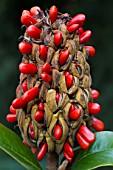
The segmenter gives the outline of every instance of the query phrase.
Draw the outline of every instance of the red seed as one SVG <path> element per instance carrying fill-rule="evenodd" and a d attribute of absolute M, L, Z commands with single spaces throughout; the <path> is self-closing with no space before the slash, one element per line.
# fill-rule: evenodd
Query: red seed
<path fill-rule="evenodd" d="M 71 106 L 69 110 L 69 112 L 71 112 L 75 110 L 75 108 L 74 104 L 71 104 Z"/>
<path fill-rule="evenodd" d="M 35 74 L 37 71 L 37 66 L 35 64 L 31 63 L 22 63 L 24 62 L 20 63 L 19 68 L 20 72 L 24 74 Z"/>
<path fill-rule="evenodd" d="M 68 142 L 65 142 L 64 146 L 64 150 L 67 154 L 68 156 L 72 158 L 73 156 L 74 158 L 74 152 L 72 148 L 69 144 Z"/>
<path fill-rule="evenodd" d="M 84 32 L 80 35 L 79 34 L 79 39 L 80 43 L 86 43 L 90 38 L 92 34 L 93 33 L 89 30 L 87 30 Z"/>
<path fill-rule="evenodd" d="M 24 139 L 23 141 L 24 145 L 25 145 L 30 149 L 31 148 Z"/>
<path fill-rule="evenodd" d="M 22 15 L 26 14 L 30 15 L 30 12 L 27 10 L 23 10 Z"/>
<path fill-rule="evenodd" d="M 25 80 L 22 84 L 22 88 L 25 93 L 28 89 L 27 82 L 27 81 Z"/>
<path fill-rule="evenodd" d="M 70 76 L 70 73 L 69 72 L 65 72 L 64 74 L 66 78 L 69 74 Z"/>
<path fill-rule="evenodd" d="M 19 49 L 22 54 L 30 54 L 32 50 L 32 45 L 27 42 L 21 42 L 18 46 Z"/>
<path fill-rule="evenodd" d="M 77 32 L 80 36 L 84 31 L 82 27 L 80 27 L 77 31 Z"/>
<path fill-rule="evenodd" d="M 69 111 L 69 115 L 70 119 L 75 120 L 77 120 L 81 115 L 81 109 L 79 108 L 75 109 L 74 111 L 70 112 Z"/>
<path fill-rule="evenodd" d="M 67 49 L 63 51 L 60 51 L 60 55 L 59 62 L 60 65 L 64 65 L 69 56 L 69 50 Z"/>
<path fill-rule="evenodd" d="M 67 27 L 67 29 L 69 33 L 73 33 L 75 31 L 79 28 L 79 24 L 74 24 L 72 25 Z"/>
<path fill-rule="evenodd" d="M 31 14 L 26 13 L 21 16 L 21 20 L 22 24 L 26 25 L 28 27 L 29 26 L 37 23 L 37 20 L 30 15 Z"/>
<path fill-rule="evenodd" d="M 50 73 L 51 69 L 51 68 L 50 64 L 46 62 L 43 66 L 42 68 L 42 72 Z"/>
<path fill-rule="evenodd" d="M 46 46 L 42 45 L 39 46 L 39 51 L 40 55 L 43 60 L 46 60 L 47 56 L 47 54 L 48 48 Z"/>
<path fill-rule="evenodd" d="M 86 18 L 84 14 L 78 14 L 72 18 L 68 23 L 67 26 L 69 26 L 75 24 L 80 24 L 78 25 L 83 26 L 84 22 Z"/>
<path fill-rule="evenodd" d="M 30 9 L 30 13 L 32 16 L 40 14 L 38 13 L 42 11 L 40 8 L 41 7 L 35 6 Z"/>
<path fill-rule="evenodd" d="M 36 154 L 38 152 L 38 148 L 32 148 L 32 150 L 31 150 L 33 154 Z"/>
<path fill-rule="evenodd" d="M 30 123 L 30 130 L 33 131 L 34 131 L 32 123 Z"/>
<path fill-rule="evenodd" d="M 26 102 L 21 98 L 17 98 L 13 100 L 12 105 L 14 109 L 18 109 L 23 108 L 26 106 Z"/>
<path fill-rule="evenodd" d="M 46 82 L 51 82 L 51 75 L 50 75 L 46 73 L 42 73 L 41 76 L 42 80 Z"/>
<path fill-rule="evenodd" d="M 54 23 L 56 21 L 58 13 L 58 10 L 56 6 L 52 6 L 49 11 L 49 16 L 52 23 Z"/>
<path fill-rule="evenodd" d="M 30 135 L 33 139 L 35 136 L 34 132 L 32 131 L 31 130 Z"/>
<path fill-rule="evenodd" d="M 31 25 L 26 29 L 28 30 L 26 30 L 28 35 L 32 38 L 36 39 L 40 39 L 41 29 L 40 29 L 33 25 Z"/>
<path fill-rule="evenodd" d="M 97 131 L 103 131 L 104 129 L 104 123 L 100 120 L 94 117 L 93 118 L 93 122 L 92 127 Z"/>
<path fill-rule="evenodd" d="M 56 99 L 57 105 L 60 99 L 60 94 L 58 93 L 56 93 Z"/>
<path fill-rule="evenodd" d="M 90 46 L 84 46 L 84 47 L 88 52 L 91 57 L 93 57 L 95 55 L 96 51 L 94 47 Z"/>
<path fill-rule="evenodd" d="M 9 122 L 16 122 L 17 121 L 16 116 L 16 114 L 9 114 L 6 116 L 6 120 Z"/>
<path fill-rule="evenodd" d="M 39 122 L 43 120 L 44 118 L 44 113 L 43 112 L 38 110 L 35 114 L 34 116 L 35 120 Z"/>
<path fill-rule="evenodd" d="M 23 97 L 23 101 L 26 103 L 27 103 L 34 99 L 38 96 L 39 90 L 39 88 L 35 87 L 34 87 L 30 89 L 24 93 Z"/>
<path fill-rule="evenodd" d="M 82 137 L 88 142 L 91 143 L 95 141 L 95 137 L 94 133 L 89 130 L 86 126 L 82 125 L 81 125 L 79 129 L 79 132 Z"/>
<path fill-rule="evenodd" d="M 38 106 L 38 109 L 42 111 L 44 111 L 44 106 L 43 102 L 40 102 Z"/>
<path fill-rule="evenodd" d="M 63 153 L 68 162 L 72 162 L 72 158 L 68 156 L 66 152 L 64 150 Z"/>
<path fill-rule="evenodd" d="M 73 84 L 74 79 L 72 75 L 71 74 L 65 77 L 66 81 L 66 84 L 67 88 L 71 88 L 71 87 Z"/>
<path fill-rule="evenodd" d="M 62 40 L 62 33 L 61 32 L 57 32 L 54 36 L 54 42 L 55 46 L 59 46 L 61 44 Z"/>
<path fill-rule="evenodd" d="M 53 131 L 53 135 L 56 140 L 60 140 L 60 139 L 62 136 L 63 131 L 62 130 L 61 126 L 59 124 L 57 125 L 56 125 Z"/>
<path fill-rule="evenodd" d="M 90 143 L 85 140 L 80 134 L 81 133 L 77 133 L 76 136 L 76 138 L 78 142 L 82 149 L 86 150 L 87 149 L 90 147 Z"/>
<path fill-rule="evenodd" d="M 10 112 L 13 114 L 16 114 L 16 108 L 15 110 L 11 104 L 10 108 Z"/>
<path fill-rule="evenodd" d="M 40 161 L 43 159 L 47 151 L 47 143 L 44 143 L 41 148 L 37 156 L 37 160 Z"/>
<path fill-rule="evenodd" d="M 92 114 L 98 114 L 100 112 L 101 108 L 101 106 L 97 103 L 88 103 L 89 113 Z"/>
<path fill-rule="evenodd" d="M 98 91 L 94 89 L 92 91 L 92 99 L 94 100 L 98 99 L 99 95 L 100 97 L 99 91 Z"/>

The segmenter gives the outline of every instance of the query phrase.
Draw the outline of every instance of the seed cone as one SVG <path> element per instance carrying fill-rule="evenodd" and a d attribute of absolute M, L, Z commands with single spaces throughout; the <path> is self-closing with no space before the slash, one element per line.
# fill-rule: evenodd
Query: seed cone
<path fill-rule="evenodd" d="M 16 110 L 16 118 L 24 141 L 32 148 L 38 148 L 38 154 L 37 159 L 42 160 L 46 152 L 55 152 L 59 155 L 63 151 L 67 160 L 71 160 L 74 155 L 72 148 L 77 146 L 78 142 L 84 150 L 85 147 L 79 141 L 81 137 L 89 145 L 89 139 L 88 141 L 81 135 L 85 133 L 84 126 L 90 127 L 93 123 L 93 114 L 89 114 L 89 107 L 88 103 L 93 103 L 91 84 L 92 86 L 92 82 L 90 72 L 90 67 L 87 61 L 89 53 L 93 57 L 92 48 L 88 48 L 79 42 L 85 43 L 89 40 L 91 33 L 89 30 L 84 32 L 81 26 L 85 20 L 84 14 L 79 14 L 73 18 L 73 22 L 69 22 L 71 18 L 68 14 L 59 14 L 55 7 L 44 13 L 41 9 L 37 7 L 38 12 L 32 10 L 32 13 L 36 13 L 36 15 L 25 14 L 22 14 L 21 19 L 26 26 L 26 30 L 23 36 L 22 42 L 19 44 L 19 49 L 23 54 L 22 62 L 19 67 L 21 73 L 20 76 L 20 82 L 16 90 L 16 97 L 21 99 L 21 104 L 17 99 L 15 106 L 13 100 L 13 105 Z M 78 129 L 83 125 L 82 132 Z M 25 15 L 29 16 L 25 19 Z M 82 29 L 82 33 L 78 30 Z M 23 42 L 24 46 L 20 45 Z M 76 134 L 78 135 L 76 140 Z"/>

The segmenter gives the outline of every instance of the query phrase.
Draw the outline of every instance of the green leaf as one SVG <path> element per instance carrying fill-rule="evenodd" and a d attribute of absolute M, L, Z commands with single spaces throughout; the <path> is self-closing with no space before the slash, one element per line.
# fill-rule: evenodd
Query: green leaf
<path fill-rule="evenodd" d="M 72 170 L 89 170 L 94 169 L 98 167 L 107 166 L 113 166 L 113 132 L 108 131 L 104 131 L 102 132 L 97 132 L 96 135 L 96 141 L 91 145 L 89 149 L 84 151 L 82 149 L 81 151 L 78 155 L 73 167 Z"/>
<path fill-rule="evenodd" d="M 17 161 L 24 167 L 28 170 L 41 170 L 41 168 L 36 159 L 33 155 L 31 151 L 23 144 L 21 139 L 12 131 L 6 127 L 1 124 L 0 125 L 0 149 L 1 149 L 7 153 L 11 156 Z"/>

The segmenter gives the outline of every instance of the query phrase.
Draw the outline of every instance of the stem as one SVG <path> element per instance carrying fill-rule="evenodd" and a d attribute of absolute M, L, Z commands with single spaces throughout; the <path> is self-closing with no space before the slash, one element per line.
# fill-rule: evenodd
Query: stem
<path fill-rule="evenodd" d="M 46 166 L 46 170 L 57 170 L 58 166 L 59 157 L 57 153 L 53 152 L 52 153 L 48 153 L 47 163 Z"/>

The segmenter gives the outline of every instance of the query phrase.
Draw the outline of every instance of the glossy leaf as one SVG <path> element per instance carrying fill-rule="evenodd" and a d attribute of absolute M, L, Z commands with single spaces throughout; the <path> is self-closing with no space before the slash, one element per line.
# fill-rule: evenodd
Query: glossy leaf
<path fill-rule="evenodd" d="M 91 145 L 89 149 L 84 151 L 82 150 L 81 150 L 76 159 L 74 163 L 74 165 L 72 169 L 73 170 L 89 170 L 94 169 L 98 167 L 107 166 L 113 166 L 113 132 L 108 131 L 104 131 L 102 132 L 97 132 L 96 135 L 96 141 Z"/>
<path fill-rule="evenodd" d="M 1 149 L 11 156 L 12 157 L 24 167 L 28 170 L 41 170 L 41 168 L 36 159 L 28 148 L 23 144 L 21 139 L 12 131 L 6 127 L 1 124 L 0 125 L 0 149 Z"/>

